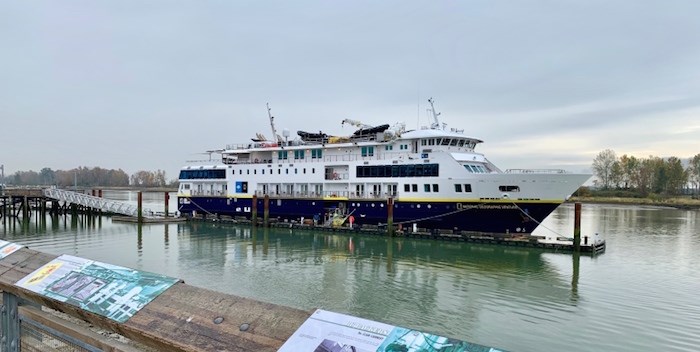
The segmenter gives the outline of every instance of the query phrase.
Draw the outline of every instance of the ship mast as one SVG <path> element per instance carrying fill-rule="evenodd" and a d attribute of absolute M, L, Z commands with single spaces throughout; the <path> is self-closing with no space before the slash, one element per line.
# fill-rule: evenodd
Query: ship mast
<path fill-rule="evenodd" d="M 438 117 L 442 114 L 435 111 L 433 98 L 432 97 L 428 99 L 428 101 L 430 105 L 431 106 L 429 110 L 431 111 L 434 121 L 431 125 L 431 129 L 436 129 L 440 128 L 440 123 Z"/>
<path fill-rule="evenodd" d="M 282 141 L 281 137 L 277 134 L 276 129 L 274 123 L 274 118 L 271 114 L 271 108 L 269 107 L 269 103 L 266 103 L 268 115 L 270 121 L 271 129 L 273 134 L 272 137 L 276 142 L 281 143 L 282 143 Z"/>

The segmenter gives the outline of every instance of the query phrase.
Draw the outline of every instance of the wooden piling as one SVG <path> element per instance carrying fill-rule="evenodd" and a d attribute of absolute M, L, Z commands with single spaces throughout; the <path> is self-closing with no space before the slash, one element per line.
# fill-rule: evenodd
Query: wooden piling
<path fill-rule="evenodd" d="M 103 189 L 98 189 L 98 197 L 101 198 L 103 197 L 102 190 Z M 102 216 L 102 209 L 100 209 L 102 208 L 98 209 L 98 215 L 101 216 Z"/>
<path fill-rule="evenodd" d="M 140 225 L 143 221 L 143 206 L 142 202 L 143 200 L 141 191 L 139 191 L 137 197 L 137 214 L 138 222 Z"/>
<path fill-rule="evenodd" d="M 269 225 L 269 195 L 265 195 L 264 198 L 264 217 L 263 222 L 265 227 L 268 227 Z"/>
<path fill-rule="evenodd" d="M 24 196 L 22 202 L 22 208 L 23 220 L 25 221 L 29 219 L 29 202 L 27 196 Z"/>
<path fill-rule="evenodd" d="M 394 234 L 393 221 L 393 214 L 394 202 L 393 197 L 389 197 L 387 200 L 387 232 L 389 236 L 393 236 Z"/>
<path fill-rule="evenodd" d="M 254 194 L 252 200 L 251 210 L 252 212 L 251 220 L 252 222 L 252 227 L 257 226 L 258 221 L 257 203 L 258 199 L 256 194 Z"/>
<path fill-rule="evenodd" d="M 581 203 L 577 202 L 575 203 L 574 232 L 574 252 L 580 252 L 581 228 L 580 230 L 581 224 Z"/>
<path fill-rule="evenodd" d="M 169 197 L 169 192 L 166 191 L 164 194 L 164 214 L 166 218 L 169 216 L 169 201 L 170 195 Z"/>

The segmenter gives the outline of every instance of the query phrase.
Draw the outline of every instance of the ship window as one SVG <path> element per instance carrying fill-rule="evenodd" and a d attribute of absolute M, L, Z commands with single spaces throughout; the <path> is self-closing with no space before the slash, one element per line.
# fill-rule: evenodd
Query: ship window
<path fill-rule="evenodd" d="M 278 169 L 278 174 L 281 174 L 281 169 Z"/>
<path fill-rule="evenodd" d="M 393 150 L 393 145 L 386 145 L 385 148 L 385 150 L 390 151 L 388 150 Z"/>
<path fill-rule="evenodd" d="M 450 143 L 450 146 L 457 146 L 458 140 L 456 139 L 452 139 Z"/>
<path fill-rule="evenodd" d="M 406 171 L 406 176 L 409 177 L 414 177 L 415 173 L 415 165 L 405 165 Z"/>
<path fill-rule="evenodd" d="M 455 184 L 455 192 L 461 193 L 462 191 L 462 185 L 460 184 Z"/>
<path fill-rule="evenodd" d="M 255 175 L 256 173 L 257 175 L 257 170 L 256 169 L 253 170 Z"/>
<path fill-rule="evenodd" d="M 520 191 L 519 186 L 507 185 L 503 185 L 498 187 L 501 192 L 518 192 Z"/>
<path fill-rule="evenodd" d="M 373 156 L 374 154 L 374 147 L 372 146 L 365 146 L 361 147 L 361 153 L 362 157 Z"/>
<path fill-rule="evenodd" d="M 303 174 L 306 174 L 306 168 L 303 168 Z"/>
<path fill-rule="evenodd" d="M 426 139 L 422 139 L 421 142 L 421 146 L 425 146 L 427 145 L 427 141 Z"/>
<path fill-rule="evenodd" d="M 304 159 L 304 150 L 295 150 L 294 153 L 294 158 L 297 159 Z"/>
<path fill-rule="evenodd" d="M 465 143 L 465 140 L 459 140 L 458 147 L 463 147 Z"/>
<path fill-rule="evenodd" d="M 296 167 L 294 170 L 295 175 L 296 174 L 298 173 L 298 169 Z"/>
<path fill-rule="evenodd" d="M 179 177 L 179 179 L 226 179 L 225 169 L 220 169 L 218 170 L 181 170 Z"/>
<path fill-rule="evenodd" d="M 261 174 L 265 174 L 265 170 L 263 169 L 261 169 Z"/>
<path fill-rule="evenodd" d="M 428 141 L 428 145 L 433 146 L 431 145 L 435 145 L 435 139 L 429 139 Z"/>
<path fill-rule="evenodd" d="M 285 169 L 285 173 L 288 174 L 289 174 L 289 169 Z"/>
<path fill-rule="evenodd" d="M 439 185 L 437 184 L 433 184 L 432 186 L 433 192 L 439 192 Z"/>
<path fill-rule="evenodd" d="M 450 145 L 450 139 L 448 138 L 443 138 L 441 141 L 441 145 L 447 146 Z"/>
<path fill-rule="evenodd" d="M 406 192 L 410 192 L 410 184 L 404 184 L 404 191 Z"/>
<path fill-rule="evenodd" d="M 472 191 L 472 189 L 471 184 L 465 184 L 464 187 L 464 191 L 467 192 L 471 193 Z"/>
<path fill-rule="evenodd" d="M 189 190 L 190 188 L 190 184 L 184 184 L 184 188 L 185 190 Z"/>
<path fill-rule="evenodd" d="M 419 165 L 415 165 L 415 176 L 418 177 L 422 177 L 423 175 L 423 165 L 417 164 Z"/>
<path fill-rule="evenodd" d="M 246 173 L 249 175 L 250 174 L 250 170 L 248 170 L 250 169 L 246 170 Z"/>
<path fill-rule="evenodd" d="M 412 190 L 413 192 L 417 192 L 418 189 L 417 184 L 412 184 Z"/>
<path fill-rule="evenodd" d="M 279 151 L 278 154 L 278 159 L 283 160 L 289 159 L 288 158 L 288 152 L 286 151 Z"/>
<path fill-rule="evenodd" d="M 311 151 L 312 159 L 318 159 L 322 158 L 322 150 L 320 149 L 312 149 Z"/>
<path fill-rule="evenodd" d="M 431 189 L 430 184 L 424 184 L 424 191 L 426 192 L 430 192 Z"/>
<path fill-rule="evenodd" d="M 315 168 L 312 168 L 312 173 L 315 173 Z"/>

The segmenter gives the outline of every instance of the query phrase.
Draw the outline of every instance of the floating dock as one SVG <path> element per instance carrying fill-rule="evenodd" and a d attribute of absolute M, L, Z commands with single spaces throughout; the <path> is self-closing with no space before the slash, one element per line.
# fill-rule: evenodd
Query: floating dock
<path fill-rule="evenodd" d="M 367 225 L 360 227 L 341 227 L 323 226 L 293 222 L 282 222 L 270 221 L 269 227 L 274 228 L 309 231 L 317 231 L 329 233 L 373 235 L 378 236 L 391 236 L 395 238 L 407 238 L 463 242 L 530 248 L 537 248 L 556 251 L 575 252 L 574 238 L 558 237 L 548 237 L 517 234 L 481 233 L 479 232 L 419 229 L 415 232 L 406 229 L 395 230 L 392 236 L 385 227 L 379 227 L 375 225 Z M 599 239 L 595 236 L 583 236 L 580 245 L 580 252 L 585 253 L 598 254 L 604 252 L 606 243 L 604 239 Z M 187 221 L 201 221 L 244 225 L 253 226 L 253 221 L 241 217 L 235 218 L 224 216 L 220 216 L 216 218 L 199 217 L 188 217 Z M 258 220 L 257 226 L 264 226 Z"/>

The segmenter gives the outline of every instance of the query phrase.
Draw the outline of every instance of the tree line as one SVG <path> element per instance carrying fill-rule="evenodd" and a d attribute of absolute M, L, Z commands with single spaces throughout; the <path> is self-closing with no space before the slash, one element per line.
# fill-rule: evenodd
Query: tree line
<path fill-rule="evenodd" d="M 60 187 L 68 187 L 72 186 L 83 187 L 126 187 L 130 186 L 139 187 L 168 187 L 177 186 L 177 180 L 167 182 L 165 170 L 151 171 L 141 170 L 129 175 L 121 169 L 106 169 L 98 167 L 89 168 L 87 167 L 80 167 L 68 170 L 54 170 L 46 167 L 37 172 L 32 170 L 28 171 L 18 171 L 13 174 L 8 176 L 2 182 L 12 185 L 54 185 Z"/>
<path fill-rule="evenodd" d="M 646 197 L 652 194 L 665 195 L 677 195 L 684 194 L 688 190 L 694 190 L 696 195 L 700 190 L 700 154 L 696 155 L 689 160 L 687 167 L 683 166 L 682 160 L 677 157 L 662 158 L 654 156 L 646 158 L 638 158 L 634 156 L 623 155 L 619 158 L 613 150 L 607 149 L 600 152 L 595 158 L 592 165 L 593 170 L 597 179 L 595 184 L 604 190 L 623 190 L 632 192 L 636 196 Z"/>

